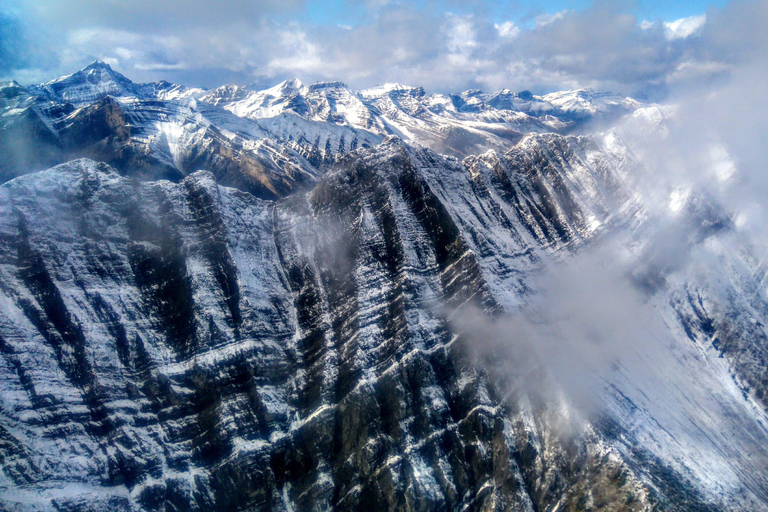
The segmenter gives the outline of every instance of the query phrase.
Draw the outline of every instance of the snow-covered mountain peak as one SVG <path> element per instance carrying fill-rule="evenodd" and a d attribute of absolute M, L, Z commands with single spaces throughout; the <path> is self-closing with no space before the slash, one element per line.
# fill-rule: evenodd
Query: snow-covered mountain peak
<path fill-rule="evenodd" d="M 101 59 L 97 59 L 83 69 L 91 70 L 100 69 L 106 70 L 110 72 L 115 72 L 110 65 Z"/>
<path fill-rule="evenodd" d="M 161 80 L 147 84 L 145 88 L 152 88 L 151 93 L 148 89 L 145 94 L 149 93 L 158 99 L 165 100 L 180 100 L 184 98 L 194 98 L 198 99 L 207 93 L 206 89 L 189 87 Z"/>
<path fill-rule="evenodd" d="M 551 114 L 556 110 L 555 106 L 545 100 L 539 96 L 533 95 L 530 91 L 526 90 L 518 92 L 514 92 L 508 89 L 503 89 L 485 96 L 487 105 L 495 109 L 508 110 L 519 110 L 534 115 Z"/>
<path fill-rule="evenodd" d="M 424 95 L 425 93 L 423 87 L 416 87 L 405 85 L 398 83 L 385 83 L 371 88 L 360 91 L 361 95 L 366 98 L 373 98 L 382 97 L 392 93 L 407 93 L 415 95 Z"/>
<path fill-rule="evenodd" d="M 40 85 L 28 88 L 30 92 L 46 97 L 50 100 L 68 102 L 78 106 L 85 105 L 109 96 L 117 98 L 130 98 L 160 100 L 178 100 L 189 97 L 198 98 L 205 94 L 206 90 L 172 83 L 162 80 L 156 82 L 137 84 L 115 70 L 108 63 L 98 60 L 70 75 L 64 76 Z"/>
<path fill-rule="evenodd" d="M 41 85 L 40 88 L 47 92 L 52 98 L 78 104 L 88 103 L 104 97 L 108 95 L 116 97 L 137 95 L 137 87 L 133 82 L 121 74 L 115 71 L 105 62 L 99 60 L 70 75 L 59 78 Z"/>
<path fill-rule="evenodd" d="M 15 80 L 3 80 L 5 81 L 0 81 L 0 90 L 11 87 L 21 87 L 21 85 Z"/>
<path fill-rule="evenodd" d="M 381 144 L 382 147 L 403 147 L 404 143 L 402 138 L 396 135 L 390 135 L 385 137 Z"/>
<path fill-rule="evenodd" d="M 7 81 L 5 82 L 0 82 L 0 100 L 5 100 L 13 98 L 25 93 L 26 89 L 17 82 L 15 81 Z"/>
<path fill-rule="evenodd" d="M 242 100 L 252 92 L 248 89 L 234 84 L 226 84 L 211 90 L 201 97 L 202 101 L 215 105 L 225 104 Z"/>
<path fill-rule="evenodd" d="M 294 77 L 283 81 L 276 85 L 261 92 L 265 92 L 269 91 L 274 97 L 283 96 L 289 96 L 297 94 L 300 94 L 307 89 L 303 82 L 297 78 Z"/>
<path fill-rule="evenodd" d="M 280 114 L 287 110 L 292 110 L 298 106 L 298 111 L 303 111 L 303 101 L 291 102 L 290 99 L 299 97 L 306 93 L 306 89 L 300 81 L 294 79 L 282 82 L 270 88 L 259 91 L 252 91 L 234 86 L 225 86 L 230 89 L 222 90 L 218 89 L 203 97 L 202 101 L 208 101 L 221 106 L 241 117 L 255 118 L 269 118 Z M 226 95 L 231 95 L 232 100 L 226 101 Z"/>
<path fill-rule="evenodd" d="M 640 104 L 636 100 L 606 91 L 600 91 L 589 88 L 566 91 L 561 91 L 544 95 L 542 99 L 561 109 L 564 113 L 579 116 L 587 116 L 599 113 L 607 113 L 615 109 L 632 109 L 637 108 Z"/>

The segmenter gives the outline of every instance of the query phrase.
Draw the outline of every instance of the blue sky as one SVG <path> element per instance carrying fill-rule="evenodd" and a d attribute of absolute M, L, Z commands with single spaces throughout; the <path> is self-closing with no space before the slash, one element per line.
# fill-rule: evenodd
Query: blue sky
<path fill-rule="evenodd" d="M 437 4 L 442 10 L 464 13 L 482 11 L 498 22 L 510 20 L 523 26 L 529 24 L 535 16 L 542 14 L 552 14 L 566 10 L 586 10 L 594 3 L 587 0 L 573 1 L 534 1 L 526 0 L 502 2 L 485 0 L 478 2 L 433 2 L 417 1 L 409 3 L 424 9 L 434 8 Z M 365 2 L 352 2 L 348 0 L 310 0 L 298 17 L 310 22 L 320 24 L 340 24 L 354 26 L 367 22 L 373 14 L 374 9 L 366 8 Z M 658 20 L 671 21 L 681 18 L 705 13 L 710 6 L 722 7 L 726 1 L 715 1 L 697 0 L 685 1 L 675 0 L 666 2 L 658 1 L 639 1 L 626 3 L 629 11 L 636 15 L 638 19 L 651 21 Z M 296 16 L 297 12 L 292 12 L 287 16 Z"/>
<path fill-rule="evenodd" d="M 642 1 L 637 3 L 637 7 L 633 10 L 640 19 L 653 20 L 661 19 L 666 21 L 670 21 L 703 13 L 710 7 L 721 7 L 725 5 L 726 1 L 709 1 L 695 0 L 685 1 L 676 0 L 672 1 Z"/>

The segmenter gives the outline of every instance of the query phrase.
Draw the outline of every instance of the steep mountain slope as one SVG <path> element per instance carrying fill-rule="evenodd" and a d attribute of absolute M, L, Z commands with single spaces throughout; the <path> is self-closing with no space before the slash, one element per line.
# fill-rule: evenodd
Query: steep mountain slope
<path fill-rule="evenodd" d="M 655 269 L 636 273 L 647 302 L 637 313 L 647 337 L 628 339 L 604 368 L 596 355 L 618 347 L 568 343 L 579 331 L 556 332 L 562 316 L 555 310 L 551 330 L 521 331 L 542 286 L 540 270 L 581 256 L 621 224 L 642 242 L 653 228 L 644 218 L 642 200 L 632 193 L 632 155 L 612 153 L 595 138 L 529 135 L 505 155 L 491 152 L 462 163 L 390 138 L 374 148 L 349 154 L 309 192 L 271 203 L 217 184 L 212 173 L 196 172 L 179 183 L 131 181 L 103 164 L 82 160 L 13 180 L 0 188 L 0 301 L 1 447 L 0 498 L 5 508 L 86 510 L 97 509 L 356 509 L 362 506 L 386 509 L 597 510 L 753 510 L 766 508 L 766 423 L 759 353 L 766 315 L 764 290 L 744 293 L 754 282 L 748 252 L 730 250 L 728 224 L 703 234 L 692 250 L 713 254 L 730 276 L 719 282 L 696 270 Z M 593 377 L 580 384 L 593 407 L 586 407 L 558 373 L 574 364 Z M 692 203 L 684 219 L 712 227 L 712 211 Z M 728 318 L 731 293 L 750 305 Z M 633 243 L 633 254 L 643 262 L 644 245 Z M 752 337 L 725 335 L 747 327 Z"/>

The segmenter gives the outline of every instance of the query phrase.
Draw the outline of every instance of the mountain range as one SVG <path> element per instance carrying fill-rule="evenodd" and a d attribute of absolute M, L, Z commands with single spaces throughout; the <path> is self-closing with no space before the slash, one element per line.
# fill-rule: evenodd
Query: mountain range
<path fill-rule="evenodd" d="M 646 188 L 650 170 L 632 144 L 633 132 L 663 130 L 672 109 L 588 89 L 539 96 L 524 92 L 428 94 L 422 89 L 391 84 L 356 92 L 339 82 L 309 85 L 293 79 L 261 92 L 230 85 L 207 91 L 162 82 L 135 84 L 99 61 L 76 73 L 38 86 L 4 85 L 0 89 L 0 386 L 0 508 L 11 510 L 549 510 L 768 510 L 768 296 L 761 245 L 736 229 L 734 215 L 703 190 L 674 190 L 662 207 Z"/>
<path fill-rule="evenodd" d="M 606 93 L 582 90 L 539 97 L 524 91 L 518 94 L 505 90 L 489 95 L 474 90 L 450 96 L 425 94 L 423 89 L 394 84 L 357 92 L 338 82 L 305 86 L 295 78 L 259 92 L 231 85 L 207 91 L 161 82 L 137 85 L 99 61 L 75 73 L 37 86 L 23 87 L 13 81 L 0 87 L 0 129 L 5 157 L 0 165 L 0 180 L 4 181 L 32 170 L 39 170 L 82 156 L 110 163 L 122 173 L 177 180 L 198 169 L 212 170 L 220 183 L 250 191 L 258 196 L 272 199 L 286 195 L 304 184 L 314 184 L 322 173 L 317 169 L 330 165 L 348 150 L 371 147 L 392 135 L 459 158 L 491 149 L 506 150 L 526 133 L 572 133 L 592 123 L 617 117 L 641 106 L 637 102 Z M 35 140 L 33 149 L 24 143 Z"/>

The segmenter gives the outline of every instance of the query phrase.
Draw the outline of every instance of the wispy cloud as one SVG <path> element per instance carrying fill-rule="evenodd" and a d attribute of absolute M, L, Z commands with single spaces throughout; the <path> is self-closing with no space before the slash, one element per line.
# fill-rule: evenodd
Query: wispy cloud
<path fill-rule="evenodd" d="M 664 22 L 665 34 L 668 39 L 677 39 L 690 37 L 700 31 L 706 22 L 706 15 L 704 14 L 679 19 L 669 22 Z"/>

